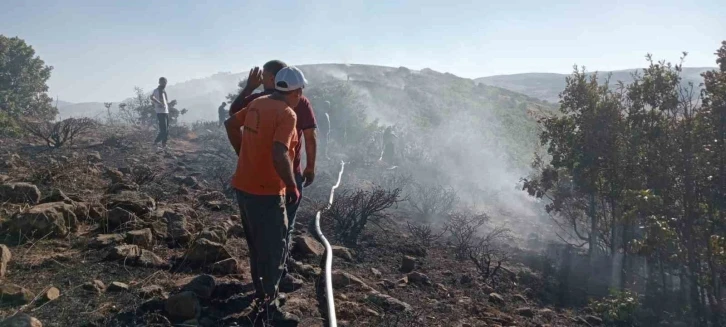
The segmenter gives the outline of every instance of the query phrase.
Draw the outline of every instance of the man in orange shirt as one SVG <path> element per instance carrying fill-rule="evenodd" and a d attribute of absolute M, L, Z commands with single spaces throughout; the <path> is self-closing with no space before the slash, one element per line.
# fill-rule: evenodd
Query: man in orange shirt
<path fill-rule="evenodd" d="M 236 171 L 233 177 L 232 184 L 236 191 L 250 254 L 250 266 L 257 297 L 265 304 L 267 319 L 280 322 L 298 322 L 298 318 L 279 309 L 278 298 L 278 285 L 282 276 L 288 249 L 288 225 L 286 205 L 297 203 L 301 198 L 296 184 L 292 167 L 292 161 L 298 140 L 296 129 L 296 116 L 293 110 L 300 100 L 303 89 L 307 82 L 302 72 L 297 68 L 290 66 L 282 69 L 275 75 L 275 90 L 273 94 L 255 99 L 246 107 L 229 118 L 225 123 L 228 137 L 239 157 Z"/>

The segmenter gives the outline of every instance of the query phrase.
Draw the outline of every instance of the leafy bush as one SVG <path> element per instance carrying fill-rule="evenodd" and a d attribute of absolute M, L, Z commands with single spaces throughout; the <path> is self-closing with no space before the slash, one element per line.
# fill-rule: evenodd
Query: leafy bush
<path fill-rule="evenodd" d="M 616 326 L 621 327 L 632 326 L 636 326 L 638 321 L 637 316 L 640 306 L 638 294 L 628 289 L 622 291 L 612 290 L 610 296 L 599 300 L 592 301 L 589 306 L 596 313 L 603 318 L 603 321 L 606 326 Z"/>

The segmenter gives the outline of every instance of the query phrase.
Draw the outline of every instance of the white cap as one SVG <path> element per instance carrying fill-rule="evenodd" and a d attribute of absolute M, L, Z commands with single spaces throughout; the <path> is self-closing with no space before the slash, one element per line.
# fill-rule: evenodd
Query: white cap
<path fill-rule="evenodd" d="M 289 66 L 284 68 L 283 68 L 276 74 L 275 79 L 275 89 L 281 91 L 291 91 L 299 89 L 304 88 L 308 83 L 303 74 L 299 69 L 293 66 Z"/>

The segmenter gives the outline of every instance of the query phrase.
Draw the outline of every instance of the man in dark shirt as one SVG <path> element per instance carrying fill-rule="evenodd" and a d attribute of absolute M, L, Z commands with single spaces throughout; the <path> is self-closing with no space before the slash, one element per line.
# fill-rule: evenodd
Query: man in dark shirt
<path fill-rule="evenodd" d="M 312 184 L 315 178 L 315 169 L 317 145 L 317 124 L 313 109 L 309 100 L 303 95 L 297 105 L 293 110 L 297 117 L 296 129 L 298 134 L 298 140 L 304 139 L 306 158 L 306 166 L 304 171 L 301 167 L 301 155 L 302 141 L 298 142 L 295 148 L 295 155 L 293 161 L 293 169 L 298 188 L 302 197 L 302 189 Z M 283 61 L 273 60 L 264 64 L 261 72 L 259 67 L 251 68 L 245 87 L 230 106 L 229 112 L 230 116 L 246 107 L 254 100 L 260 97 L 274 93 L 275 87 L 275 76 L 279 71 L 287 66 Z M 287 212 L 289 223 L 289 231 L 288 236 L 292 234 L 294 228 L 296 212 L 301 201 L 287 206 Z M 252 94 L 262 84 L 264 91 Z"/>

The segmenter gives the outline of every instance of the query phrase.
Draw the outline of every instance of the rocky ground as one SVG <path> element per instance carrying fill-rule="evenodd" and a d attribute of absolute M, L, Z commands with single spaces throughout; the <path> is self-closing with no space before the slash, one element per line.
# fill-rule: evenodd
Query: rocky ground
<path fill-rule="evenodd" d="M 249 313 L 253 291 L 248 268 L 248 253 L 236 209 L 222 176 L 234 165 L 234 157 L 223 139 L 191 134 L 180 135 L 162 152 L 146 142 L 154 138 L 151 131 L 127 130 L 83 138 L 70 148 L 52 149 L 20 139 L 2 139 L 0 146 L 0 272 L 0 326 L 251 326 L 264 320 Z M 472 265 L 455 259 L 448 244 L 440 242 L 426 248 L 414 244 L 402 228 L 379 229 L 369 228 L 356 249 L 334 248 L 333 280 L 337 314 L 340 326 L 576 326 L 599 325 L 599 317 L 545 306 L 537 297 L 541 292 L 535 273 L 520 262 L 506 266 L 498 283 L 484 283 Z M 327 193 L 337 169 L 336 162 L 321 162 L 316 186 L 308 191 L 295 228 L 292 270 L 295 282 L 287 286 L 286 310 L 302 318 L 301 326 L 323 326 L 325 317 L 319 267 L 324 249 L 307 230 L 314 216 L 315 197 Z"/>

